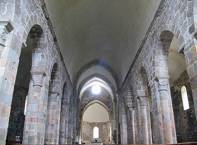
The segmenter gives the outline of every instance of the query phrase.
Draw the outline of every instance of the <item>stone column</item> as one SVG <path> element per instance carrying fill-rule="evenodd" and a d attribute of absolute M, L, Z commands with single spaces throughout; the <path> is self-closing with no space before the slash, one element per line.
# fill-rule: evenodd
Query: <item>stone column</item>
<path fill-rule="evenodd" d="M 195 112 L 196 119 L 197 121 L 197 76 L 194 77 L 196 78 L 191 78 L 190 80 L 191 84 L 192 92 L 193 99 Z M 196 64 L 195 63 L 195 65 L 196 65 Z"/>
<path fill-rule="evenodd" d="M 65 120 L 65 144 L 68 144 L 68 140 L 69 128 L 69 122 L 70 118 L 69 120 L 70 116 L 69 113 L 70 115 L 70 109 L 69 108 L 71 107 L 67 106 L 66 115 L 67 113 Z"/>
<path fill-rule="evenodd" d="M 190 83 L 192 90 L 192 95 L 194 104 L 195 112 L 196 120 L 197 118 L 197 43 L 195 39 L 194 42 L 195 43 L 190 44 L 189 42 L 188 47 L 187 49 L 187 46 L 184 50 L 185 58 L 186 56 L 187 72 L 188 74 L 190 79 Z"/>
<path fill-rule="evenodd" d="M 145 144 L 151 144 L 152 142 L 151 127 L 150 120 L 150 116 L 148 97 L 146 95 L 144 90 L 137 90 L 137 96 L 139 97 L 140 109 L 140 121 L 142 122 L 139 122 L 140 126 L 139 127 L 141 136 L 140 141 L 140 143 Z"/>
<path fill-rule="evenodd" d="M 38 69 L 33 69 L 36 70 L 36 71 L 32 71 L 32 79 L 30 83 L 29 92 L 29 94 L 27 100 L 27 110 L 25 120 L 24 132 L 23 139 L 23 144 L 44 144 L 45 126 L 46 113 L 45 108 L 46 106 L 44 105 L 45 97 L 42 93 L 43 89 L 43 82 L 45 74 L 43 71 L 37 71 Z"/>
<path fill-rule="evenodd" d="M 60 126 L 60 134 L 59 143 L 62 144 L 67 144 L 66 136 L 67 124 L 68 116 L 69 110 L 68 112 L 69 107 L 68 109 L 69 104 L 68 100 L 68 96 L 64 96 L 67 94 L 64 94 L 62 101 L 61 115 Z"/>
<path fill-rule="evenodd" d="M 121 138 L 122 136 L 121 140 L 121 144 L 127 144 L 128 143 L 127 132 L 127 118 L 125 110 L 124 111 L 122 110 L 122 114 L 121 113 L 122 117 L 121 116 L 122 120 L 122 125 L 121 128 L 122 126 Z M 124 108 L 124 106 L 122 106 L 122 109 L 125 109 Z"/>
<path fill-rule="evenodd" d="M 48 99 L 48 107 L 47 111 L 48 111 L 46 127 L 45 142 L 45 144 L 58 144 L 59 142 L 59 132 L 60 120 L 61 104 L 61 98 L 59 92 L 56 92 L 52 91 Z"/>
<path fill-rule="evenodd" d="M 137 126 L 138 128 L 137 121 L 137 108 L 135 102 L 131 100 L 131 97 L 127 104 L 128 106 L 128 112 L 129 110 L 128 114 L 130 117 L 130 122 L 128 122 L 128 126 L 130 123 L 131 129 L 131 133 L 128 132 L 128 136 L 129 134 L 132 135 L 127 137 L 132 139 L 129 141 L 132 141 L 128 143 L 131 144 L 136 144 L 137 142 Z"/>
<path fill-rule="evenodd" d="M 48 91 L 46 88 L 46 84 L 48 84 L 48 80 L 46 76 L 46 65 L 43 53 L 43 49 L 41 48 L 36 48 L 36 51 L 32 53 L 32 62 L 31 75 L 31 79 L 29 87 L 29 91 L 27 99 L 27 109 L 25 119 L 24 131 L 23 136 L 23 144 L 44 144 L 45 130 L 46 111 L 46 107 L 47 107 L 45 104 Z"/>
<path fill-rule="evenodd" d="M 118 123 L 119 116 L 119 112 L 118 105 L 119 107 L 118 101 L 119 103 L 118 94 L 115 94 L 117 99 L 114 99 L 113 104 L 113 115 L 112 124 L 112 128 L 114 135 L 113 134 L 114 141 L 116 144 L 120 144 L 120 140 L 119 131 L 120 131 L 119 126 L 119 121 Z"/>
<path fill-rule="evenodd" d="M 11 40 L 16 40 L 16 42 L 21 42 L 15 36 L 13 39 L 13 33 L 11 32 L 13 29 L 12 25 L 7 21 L 0 21 L 0 144 L 3 145 L 4 145 L 6 140 L 7 132 L 9 121 L 10 112 L 11 108 L 11 104 L 13 95 L 14 86 L 17 70 L 19 58 L 18 54 L 11 48 L 13 48 L 12 45 L 13 41 Z M 16 46 L 17 44 L 13 45 Z M 18 49 L 18 48 L 19 47 L 15 48 Z M 1 5 L 0 7 L 1 9 Z M 1 17 L 1 13 L 0 15 Z"/>
<path fill-rule="evenodd" d="M 77 123 L 78 117 L 77 113 L 77 109 L 76 105 L 77 107 L 76 98 L 75 101 L 74 105 L 75 104 L 73 107 L 73 115 L 72 119 L 73 117 L 72 124 L 73 122 L 72 136 L 72 143 L 75 143 L 76 142 L 75 138 L 76 140 L 77 134 L 77 130 L 76 132 L 77 128 Z"/>
<path fill-rule="evenodd" d="M 174 118 L 172 103 L 170 89 L 169 82 L 168 78 L 158 78 L 158 88 L 159 94 L 158 94 L 160 99 L 160 103 L 162 114 L 162 121 L 163 123 L 161 127 L 163 127 L 164 143 L 169 144 L 177 143 L 176 136 L 176 132 Z"/>
<path fill-rule="evenodd" d="M 131 119 L 132 117 L 132 122 L 131 122 L 133 127 L 132 128 L 133 142 L 133 144 L 136 144 L 137 142 L 138 129 L 137 131 L 138 127 L 137 122 L 137 107 L 135 106 L 134 105 L 131 111 L 131 117 L 132 115 Z"/>
<path fill-rule="evenodd" d="M 128 144 L 133 144 L 133 133 L 132 122 L 131 113 L 132 109 L 130 112 L 130 108 L 127 108 L 126 112 L 127 118 L 127 135 L 128 141 L 127 139 Z"/>
<path fill-rule="evenodd" d="M 152 131 L 151 129 L 152 133 L 152 143 L 155 144 L 160 144 L 164 143 L 164 139 L 163 124 L 162 113 L 160 103 L 160 97 L 158 87 L 158 83 L 155 79 L 151 84 L 151 91 L 152 99 L 151 108 L 152 114 L 151 123 Z"/>
<path fill-rule="evenodd" d="M 73 104 L 69 107 L 69 115 L 68 113 L 69 116 L 67 122 L 68 120 L 67 127 L 68 128 L 67 131 L 66 135 L 67 139 L 67 144 L 72 144 L 73 134 L 73 129 L 74 125 L 73 122 L 74 113 L 73 108 L 72 108 L 74 104 L 73 99 L 71 99 L 71 103 L 69 104 Z"/>
<path fill-rule="evenodd" d="M 162 123 L 160 126 L 161 129 L 163 129 L 163 138 L 161 143 L 166 144 L 176 144 L 177 142 L 176 132 L 174 119 L 174 115 L 173 111 L 171 95 L 170 88 L 169 80 L 168 63 L 168 56 L 167 47 L 159 43 L 159 47 L 155 53 L 156 53 L 155 58 L 155 78 L 154 76 L 155 90 L 153 91 L 157 91 L 159 92 L 154 94 L 156 95 L 155 98 L 157 98 L 160 102 L 161 103 L 157 106 L 160 106 L 161 113 L 162 119 Z"/>

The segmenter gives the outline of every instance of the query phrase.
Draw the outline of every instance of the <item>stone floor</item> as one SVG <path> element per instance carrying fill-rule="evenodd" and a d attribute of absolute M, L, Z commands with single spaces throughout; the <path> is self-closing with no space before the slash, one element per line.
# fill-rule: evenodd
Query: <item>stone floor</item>
<path fill-rule="evenodd" d="M 197 145 L 197 142 L 193 143 L 185 143 L 171 144 L 161 144 L 164 145 Z M 96 143 L 91 145 L 119 145 L 117 144 L 104 144 L 100 143 Z M 8 145 L 26 145 L 24 144 L 5 144 Z M 130 145 L 141 145 L 139 144 L 127 144 Z M 64 145 L 62 144 L 54 144 L 55 145 Z M 154 145 L 162 145 L 160 144 L 153 144 Z M 69 145 L 70 144 L 63 144 L 65 145 Z M 50 144 L 50 145 L 54 145 L 52 144 Z M 32 144 L 27 144 L 30 145 Z M 145 144 L 148 145 L 150 144 Z M 47 145 L 47 144 L 46 143 L 46 145 Z M 152 145 L 152 144 L 151 144 L 151 145 Z"/>

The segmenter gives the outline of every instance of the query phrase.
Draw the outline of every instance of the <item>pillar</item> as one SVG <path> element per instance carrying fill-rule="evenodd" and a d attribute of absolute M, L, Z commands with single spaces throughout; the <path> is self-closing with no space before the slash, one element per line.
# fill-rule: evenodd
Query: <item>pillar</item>
<path fill-rule="evenodd" d="M 160 42 L 158 47 L 159 47 L 156 52 L 155 59 L 155 73 L 154 71 L 155 76 L 153 77 L 154 79 L 154 84 L 155 88 L 154 88 L 156 92 L 154 97 L 156 98 L 156 102 L 161 103 L 157 106 L 161 108 L 156 108 L 161 112 L 158 112 L 158 118 L 161 114 L 162 123 L 159 127 L 162 132 L 163 130 L 163 138 L 160 143 L 167 144 L 176 144 L 177 142 L 176 132 L 174 119 L 174 115 L 173 111 L 171 95 L 170 88 L 169 80 L 168 67 L 168 52 L 166 48 L 168 48 L 169 47 L 164 47 Z"/>
<path fill-rule="evenodd" d="M 48 107 L 47 111 L 48 111 L 46 127 L 45 142 L 45 144 L 59 144 L 59 134 L 60 120 L 61 104 L 61 98 L 59 92 L 52 92 L 49 97 L 48 100 Z"/>
<path fill-rule="evenodd" d="M 113 119 L 111 120 L 112 132 L 112 139 L 113 143 L 118 144 L 117 141 L 118 143 L 118 134 L 117 130 L 116 123 L 115 119 Z"/>
<path fill-rule="evenodd" d="M 151 108 L 152 114 L 151 123 L 152 131 L 151 129 L 152 133 L 152 143 L 155 144 L 160 144 L 164 143 L 164 138 L 163 125 L 162 112 L 160 104 L 160 97 L 158 88 L 158 84 L 157 80 L 154 80 L 151 84 L 151 91 L 152 99 Z"/>
<path fill-rule="evenodd" d="M 127 130 L 132 132 L 127 132 L 129 133 L 127 134 L 132 136 L 128 136 L 128 141 L 131 141 L 127 143 L 130 144 L 137 144 L 137 138 L 138 134 L 137 136 L 138 131 L 137 128 L 138 128 L 137 121 L 137 109 L 134 99 L 133 100 L 130 98 L 127 103 L 128 107 L 128 113 L 130 120 L 127 121 L 129 121 L 128 123 L 128 127 L 130 124 L 131 129 Z"/>
<path fill-rule="evenodd" d="M 0 21 L 0 144 L 3 145 L 5 144 L 6 139 L 10 113 L 13 93 L 15 80 L 17 72 L 18 63 L 19 59 L 19 56 L 15 51 L 19 48 L 15 46 L 19 44 L 13 43 L 16 39 L 16 42 L 20 42 L 18 39 L 18 37 L 14 37 L 13 32 L 13 26 L 7 21 Z"/>
<path fill-rule="evenodd" d="M 29 87 L 29 90 L 27 98 L 27 108 L 26 112 L 24 128 L 23 139 L 23 144 L 44 144 L 45 132 L 46 111 L 46 107 L 48 107 L 45 105 L 48 92 L 47 88 L 48 89 L 46 84 L 48 84 L 48 79 L 46 76 L 46 60 L 43 54 L 44 49 L 40 48 L 36 48 L 36 49 L 37 50 L 32 53 L 32 62 L 31 75 L 31 79 Z"/>
<path fill-rule="evenodd" d="M 72 97 L 70 100 L 70 104 L 71 104 L 73 105 L 70 105 L 69 110 L 68 116 L 69 114 L 69 116 L 67 120 L 67 126 L 66 135 L 67 139 L 66 140 L 67 142 L 65 143 L 70 144 L 72 144 L 73 140 L 73 136 L 74 122 L 73 122 L 75 115 L 74 117 L 74 112 L 73 107 L 75 107 L 74 100 Z"/>
<path fill-rule="evenodd" d="M 120 115 L 121 123 L 121 133 L 120 131 L 121 135 L 121 144 L 127 144 L 128 143 L 127 130 L 127 117 L 125 109 L 124 103 L 121 103 L 120 107 L 121 111 L 119 115 Z"/>
<path fill-rule="evenodd" d="M 187 46 L 184 50 L 184 53 L 186 58 L 187 70 L 190 80 L 190 84 L 192 89 L 192 95 L 194 104 L 195 112 L 196 120 L 197 118 L 197 43 L 195 38 L 194 43 L 190 44 L 188 44 L 188 49 Z"/>
<path fill-rule="evenodd" d="M 74 143 L 76 143 L 77 131 L 78 133 L 77 127 L 78 123 L 77 125 L 78 115 L 78 107 L 76 97 L 74 100 L 74 104 L 76 104 L 72 107 L 73 109 L 73 115 L 72 119 L 73 119 L 72 121 L 73 125 L 72 132 L 72 143 L 76 144 Z"/>
<path fill-rule="evenodd" d="M 69 106 L 71 105 L 67 106 L 67 111 L 66 109 L 67 113 L 65 120 L 65 144 L 68 144 L 68 135 L 70 130 L 69 129 L 69 122 L 70 118 L 69 120 L 70 116 L 70 111 Z"/>
<path fill-rule="evenodd" d="M 144 90 L 137 90 L 137 95 L 139 99 L 139 104 L 140 108 L 139 106 L 140 111 L 139 109 L 140 120 L 139 124 L 141 126 L 139 126 L 141 138 L 140 136 L 140 143 L 145 144 L 151 144 L 152 142 L 151 126 L 150 121 L 150 116 L 149 101 L 147 96 L 146 95 Z"/>
<path fill-rule="evenodd" d="M 137 109 L 135 105 L 134 105 L 131 111 L 131 117 L 132 121 L 131 119 L 132 126 L 132 130 L 133 140 L 133 144 L 136 144 L 137 142 L 138 129 L 137 131 L 138 127 L 137 122 Z"/>
<path fill-rule="evenodd" d="M 162 114 L 162 121 L 163 123 L 161 127 L 163 128 L 164 142 L 164 143 L 168 144 L 172 144 L 177 143 L 176 134 L 176 132 L 174 118 L 173 110 L 171 96 L 169 82 L 168 78 L 158 78 L 158 88 L 159 94 L 158 94 L 160 99 L 160 103 Z"/>
<path fill-rule="evenodd" d="M 31 71 L 32 76 L 32 80 L 31 80 L 29 89 L 29 93 L 27 97 L 27 110 L 25 118 L 24 132 L 23 137 L 23 144 L 44 144 L 45 131 L 46 109 L 44 103 L 45 105 L 45 95 L 43 95 L 44 89 L 44 79 L 45 73 L 42 71 L 37 71 L 40 69 L 33 69 L 33 71 Z"/>
<path fill-rule="evenodd" d="M 68 126 L 67 127 L 68 123 L 68 118 L 69 110 L 68 112 L 69 106 L 69 101 L 68 103 L 69 97 L 64 95 L 68 95 L 64 92 L 63 98 L 62 101 L 61 115 L 60 118 L 61 116 L 60 125 L 60 134 L 59 143 L 62 144 L 67 144 L 66 134 Z"/>

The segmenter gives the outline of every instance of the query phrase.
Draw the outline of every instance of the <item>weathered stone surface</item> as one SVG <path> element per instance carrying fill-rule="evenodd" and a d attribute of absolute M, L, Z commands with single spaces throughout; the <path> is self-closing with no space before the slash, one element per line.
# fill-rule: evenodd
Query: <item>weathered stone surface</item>
<path fill-rule="evenodd" d="M 63 61 L 56 37 L 52 26 L 43 0 L 1 0 L 0 3 L 0 102 L 0 144 L 4 145 L 6 141 L 6 135 L 8 140 L 15 140 L 17 136 L 23 137 L 23 143 L 28 144 L 70 144 L 76 142 L 76 136 L 80 136 L 80 124 L 82 111 L 88 103 L 96 99 L 102 102 L 108 107 L 111 117 L 110 125 L 103 124 L 99 125 L 108 129 L 112 126 L 113 141 L 116 143 L 134 143 L 138 144 L 149 143 L 177 143 L 177 141 L 189 141 L 185 139 L 190 138 L 189 142 L 196 140 L 196 136 L 193 134 L 192 129 L 188 122 L 196 125 L 197 111 L 197 45 L 196 39 L 197 27 L 197 4 L 196 0 L 163 0 L 147 33 L 143 41 L 121 90 L 114 90 L 114 100 L 112 101 L 110 97 L 105 97 L 91 98 L 87 96 L 79 100 L 78 95 L 70 79 Z M 188 76 L 186 85 L 189 85 L 189 94 L 193 104 L 191 112 L 183 113 L 180 109 L 180 100 L 172 97 L 180 96 L 180 91 L 176 90 L 177 84 L 172 86 L 170 80 L 168 61 L 169 48 L 174 37 L 180 42 L 179 46 L 175 50 L 184 55 L 186 64 L 186 69 Z M 29 78 L 28 86 L 25 90 L 24 94 L 17 95 L 17 84 L 21 88 L 27 81 L 18 82 L 17 78 L 20 67 L 20 58 L 23 48 L 31 50 L 31 69 L 26 77 L 23 72 L 19 75 Z M 27 98 L 27 112 L 25 117 L 23 113 L 25 98 Z M 188 116 L 178 123 L 178 116 L 173 113 L 178 113 L 183 117 Z M 107 144 L 108 136 L 104 133 L 103 137 Z M 178 101 L 178 106 L 174 105 L 173 101 Z M 24 132 L 23 134 L 23 122 L 25 119 Z M 19 127 L 20 132 L 10 133 L 16 131 Z M 180 130 L 175 128 L 182 126 Z M 187 135 L 188 131 L 191 136 Z M 26 68 L 25 64 L 22 68 Z M 8 132 L 8 125 L 10 131 Z M 88 124 L 88 127 L 92 125 Z"/>
<path fill-rule="evenodd" d="M 174 123 L 173 115 L 174 117 L 171 99 L 170 88 L 168 81 L 169 77 L 168 70 L 168 62 L 167 58 L 168 52 L 169 47 L 172 41 L 172 37 L 176 37 L 180 43 L 180 47 L 176 50 L 180 52 L 183 48 L 186 61 L 188 74 L 189 74 L 191 87 L 192 87 L 194 104 L 197 113 L 196 96 L 196 67 L 195 63 L 196 59 L 196 41 L 193 37 L 193 35 L 196 30 L 196 16 L 192 20 L 193 15 L 196 15 L 196 6 L 195 1 L 185 0 L 181 1 L 177 0 L 166 0 L 161 2 L 161 4 L 149 29 L 142 44 L 138 54 L 135 61 L 132 65 L 131 69 L 126 79 L 125 84 L 123 84 L 123 89 L 127 87 L 124 86 L 132 86 L 133 93 L 136 98 L 139 94 L 139 90 L 145 89 L 147 84 L 148 86 L 151 98 L 150 97 L 151 102 L 150 106 L 151 116 L 152 135 L 153 143 L 176 143 L 176 137 Z M 143 67 L 146 71 L 147 77 L 146 84 L 142 83 L 141 70 Z M 136 136 L 135 143 L 140 143 Z M 193 24 L 194 30 L 191 31 L 191 27 Z M 192 9 L 194 9 L 194 13 L 193 13 Z M 121 91 L 123 92 L 127 90 Z"/>
<path fill-rule="evenodd" d="M 68 75 L 64 64 L 61 59 L 61 54 L 59 53 L 58 46 L 54 40 L 54 35 L 51 29 L 45 16 L 45 12 L 42 8 L 42 1 L 37 0 L 23 1 L 16 1 L 12 0 L 6 1 L 0 1 L 1 12 L 0 23 L 0 85 L 1 83 L 0 94 L 1 101 L 0 110 L 0 128 L 1 132 L 0 139 L 0 143 L 1 145 L 5 144 L 7 133 L 12 97 L 19 61 L 20 54 L 23 44 L 25 47 L 27 40 L 29 34 L 30 36 L 30 29 L 32 32 L 32 28 L 39 26 L 42 30 L 42 36 L 39 43 L 39 48 L 36 46 L 31 46 L 37 49 L 35 50 L 39 49 L 43 51 L 37 51 L 32 54 L 32 68 L 31 72 L 32 74 L 29 91 L 27 109 L 27 114 L 25 117 L 25 129 L 24 133 L 23 142 L 29 144 L 44 144 L 45 132 L 45 125 L 47 109 L 46 107 L 48 98 L 48 90 L 52 67 L 54 63 L 58 63 L 60 69 L 58 70 L 61 81 L 57 83 L 59 90 L 59 94 L 62 95 L 63 85 L 66 81 L 68 89 L 72 89 L 71 83 Z M 59 140 L 59 136 L 55 139 Z M 60 108 L 61 104 L 57 107 Z"/>

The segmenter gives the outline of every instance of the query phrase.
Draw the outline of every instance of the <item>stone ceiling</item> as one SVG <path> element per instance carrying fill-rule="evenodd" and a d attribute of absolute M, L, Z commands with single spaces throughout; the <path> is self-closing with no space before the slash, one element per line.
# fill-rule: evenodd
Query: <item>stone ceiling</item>
<path fill-rule="evenodd" d="M 61 51 L 63 55 L 65 63 L 72 80 L 74 80 L 79 70 L 87 64 L 95 60 L 100 60 L 110 66 L 113 71 L 118 75 L 119 80 L 123 80 L 127 73 L 131 64 L 142 41 L 148 29 L 161 0 L 57 0 L 45 0 L 48 11 L 60 46 Z"/>
<path fill-rule="evenodd" d="M 84 111 L 85 107 L 90 103 L 91 103 L 91 102 L 96 100 L 101 102 L 104 103 L 104 104 L 108 109 L 111 114 L 113 111 L 113 101 L 111 97 L 107 91 L 103 90 L 101 95 L 95 95 L 97 96 L 92 95 L 92 93 L 88 91 L 85 92 L 82 98 L 80 104 L 81 102 L 81 111 Z"/>

